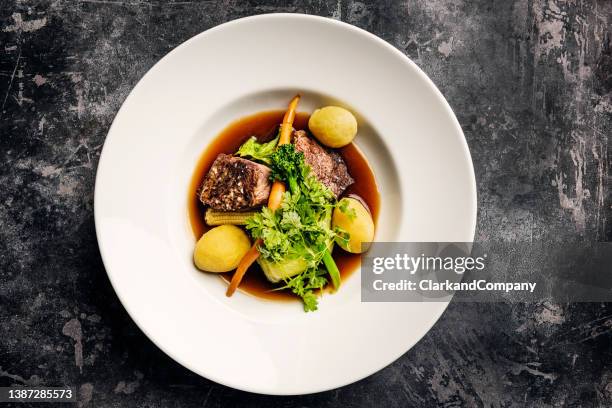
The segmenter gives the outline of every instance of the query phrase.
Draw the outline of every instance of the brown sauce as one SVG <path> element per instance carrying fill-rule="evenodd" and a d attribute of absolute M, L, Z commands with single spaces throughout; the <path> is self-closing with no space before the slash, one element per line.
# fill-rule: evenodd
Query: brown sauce
<path fill-rule="evenodd" d="M 199 239 L 209 228 L 204 221 L 205 208 L 198 199 L 197 191 L 202 181 L 218 154 L 222 153 L 231 154 L 235 153 L 241 144 L 254 135 L 261 141 L 269 140 L 275 136 L 285 111 L 266 111 L 242 118 L 232 123 L 219 134 L 206 149 L 198 161 L 190 182 L 189 189 L 188 210 L 190 222 L 195 239 Z M 353 143 L 339 150 L 347 165 L 349 173 L 354 177 L 355 183 L 348 188 L 344 195 L 351 194 L 359 195 L 368 206 L 372 214 L 375 225 L 377 220 L 380 206 L 380 197 L 373 173 L 364 155 Z M 254 264 L 245 275 L 240 286 L 241 290 L 258 297 L 279 300 L 298 299 L 287 291 L 271 291 L 275 288 L 265 277 L 258 265 Z M 332 255 L 338 266 L 343 281 L 349 277 L 352 272 L 358 268 L 360 261 L 360 255 L 347 253 L 336 245 Z M 307 130 L 309 114 L 305 113 L 297 113 L 294 123 L 294 128 Z M 218 274 L 228 283 L 231 279 L 233 272 Z"/>

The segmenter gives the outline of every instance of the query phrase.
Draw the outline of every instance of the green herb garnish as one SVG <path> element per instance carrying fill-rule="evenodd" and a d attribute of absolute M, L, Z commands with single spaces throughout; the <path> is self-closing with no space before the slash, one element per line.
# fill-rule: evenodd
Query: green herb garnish
<path fill-rule="evenodd" d="M 271 178 L 285 183 L 290 188 L 284 193 L 280 208 L 274 212 L 266 207 L 247 221 L 246 227 L 255 239 L 261 238 L 263 242 L 259 249 L 263 258 L 262 269 L 280 277 L 284 282 L 282 289 L 289 289 L 303 300 L 305 312 L 317 310 L 317 297 L 315 292 L 325 286 L 327 281 L 324 275 L 328 272 L 335 289 L 340 286 L 340 273 L 330 253 L 335 238 L 341 233 L 344 240 L 347 232 L 331 230 L 331 214 L 337 203 L 331 190 L 317 180 L 305 163 L 303 154 L 295 150 L 294 145 L 286 144 L 278 147 L 268 158 L 272 173 Z M 296 264 L 300 269 L 296 275 Z"/>

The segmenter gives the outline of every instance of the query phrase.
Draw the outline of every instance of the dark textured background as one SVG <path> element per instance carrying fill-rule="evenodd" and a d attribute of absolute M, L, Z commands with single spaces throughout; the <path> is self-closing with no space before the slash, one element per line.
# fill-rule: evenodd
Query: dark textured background
<path fill-rule="evenodd" d="M 611 241 L 608 136 L 612 129 L 612 52 L 610 45 L 612 2 L 605 0 L 505 0 L 307 1 L 70 1 L 0 0 L 0 384 L 75 385 L 79 390 L 79 407 L 349 406 L 612 406 L 612 306 L 607 304 L 558 304 L 548 300 L 537 304 L 453 304 L 423 340 L 391 366 L 358 383 L 326 393 L 293 398 L 279 398 L 242 393 L 216 384 L 190 373 L 159 351 L 137 328 L 121 306 L 106 277 L 97 248 L 93 215 L 93 190 L 97 161 L 110 123 L 131 88 L 146 71 L 167 52 L 195 34 L 226 21 L 253 14 L 282 11 L 317 14 L 340 19 L 380 35 L 415 61 L 435 82 L 451 104 L 463 128 L 472 153 L 478 183 L 479 219 L 476 239 Z"/>

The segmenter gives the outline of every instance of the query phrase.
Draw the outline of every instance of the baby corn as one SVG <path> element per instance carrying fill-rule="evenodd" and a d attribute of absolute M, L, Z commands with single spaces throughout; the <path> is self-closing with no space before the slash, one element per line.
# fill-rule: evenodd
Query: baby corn
<path fill-rule="evenodd" d="M 205 221 L 207 225 L 211 226 L 215 226 L 227 224 L 236 225 L 246 225 L 246 220 L 256 214 L 256 211 L 238 212 L 229 212 L 214 210 L 210 208 L 206 210 L 205 217 Z"/>

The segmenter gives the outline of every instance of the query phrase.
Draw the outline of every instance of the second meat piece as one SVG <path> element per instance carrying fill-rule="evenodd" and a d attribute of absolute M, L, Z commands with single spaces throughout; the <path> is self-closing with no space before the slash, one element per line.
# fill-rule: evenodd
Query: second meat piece
<path fill-rule="evenodd" d="M 307 136 L 306 131 L 301 130 L 293 132 L 293 140 L 296 150 L 303 153 L 306 164 L 308 164 L 318 180 L 330 189 L 336 197 L 340 196 L 348 186 L 354 183 L 354 180 L 348 172 L 347 167 L 341 156 L 337 152 L 328 150 L 324 148 L 311 138 Z"/>

